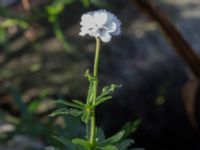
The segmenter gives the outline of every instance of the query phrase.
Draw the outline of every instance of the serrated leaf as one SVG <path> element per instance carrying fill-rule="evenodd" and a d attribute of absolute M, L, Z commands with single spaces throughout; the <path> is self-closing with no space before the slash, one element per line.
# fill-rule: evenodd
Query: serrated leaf
<path fill-rule="evenodd" d="M 96 101 L 97 101 L 103 98 L 104 97 L 110 96 L 115 90 L 117 88 L 122 87 L 119 85 L 112 84 L 103 88 L 101 93 L 100 96 L 97 97 Z"/>
<path fill-rule="evenodd" d="M 84 139 L 76 138 L 72 140 L 72 143 L 78 145 L 82 146 L 84 149 L 89 150 L 90 149 L 90 145 L 89 141 L 88 141 Z"/>
<path fill-rule="evenodd" d="M 53 103 L 60 104 L 68 106 L 75 108 L 82 109 L 83 109 L 85 108 L 81 106 L 74 103 L 69 102 L 62 100 L 57 100 Z"/>
<path fill-rule="evenodd" d="M 81 115 L 81 114 L 84 112 L 76 109 L 69 108 L 71 109 L 64 108 L 60 108 L 62 109 L 59 109 L 50 114 L 49 116 L 53 117 L 59 115 L 71 115 L 76 117 Z"/>
<path fill-rule="evenodd" d="M 99 147 L 100 146 L 103 146 L 117 143 L 121 141 L 125 133 L 125 131 L 120 131 L 111 137 L 105 140 L 98 142 Z"/>

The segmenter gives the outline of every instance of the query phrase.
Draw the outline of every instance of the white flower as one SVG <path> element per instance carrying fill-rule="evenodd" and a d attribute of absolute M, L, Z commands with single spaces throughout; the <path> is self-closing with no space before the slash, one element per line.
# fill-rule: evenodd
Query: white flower
<path fill-rule="evenodd" d="M 121 32 L 121 28 L 120 30 L 121 23 L 116 16 L 109 12 L 105 10 L 100 10 L 96 11 L 92 11 L 82 15 L 80 24 L 82 25 L 81 30 L 81 31 L 79 34 L 79 35 L 84 36 L 87 34 L 93 37 L 98 37 L 104 42 L 109 42 L 113 36 L 119 35 Z"/>

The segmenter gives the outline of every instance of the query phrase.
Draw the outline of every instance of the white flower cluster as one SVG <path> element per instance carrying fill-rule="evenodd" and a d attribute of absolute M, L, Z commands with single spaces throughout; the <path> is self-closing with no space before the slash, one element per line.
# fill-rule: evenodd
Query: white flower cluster
<path fill-rule="evenodd" d="M 93 37 L 97 37 L 101 39 L 104 42 L 109 42 L 113 36 L 119 35 L 121 32 L 121 27 L 120 29 L 121 23 L 117 17 L 111 13 L 105 10 L 98 10 L 96 11 L 89 12 L 87 13 L 82 15 L 81 20 L 81 31 L 79 34 L 79 35 L 84 36 L 87 34 Z"/>

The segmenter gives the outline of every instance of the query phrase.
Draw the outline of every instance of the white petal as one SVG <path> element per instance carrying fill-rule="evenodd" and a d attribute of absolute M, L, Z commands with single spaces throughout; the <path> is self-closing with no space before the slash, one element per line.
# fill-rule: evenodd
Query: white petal
<path fill-rule="evenodd" d="M 105 32 L 101 34 L 100 35 L 100 39 L 104 42 L 109 42 L 111 39 L 111 35 L 109 33 Z"/>
<path fill-rule="evenodd" d="M 99 33 L 97 32 L 95 33 L 88 34 L 91 36 L 94 37 L 99 37 Z"/>
<path fill-rule="evenodd" d="M 96 12 L 94 15 L 94 20 L 96 24 L 100 27 L 104 25 L 105 24 L 106 24 L 108 17 L 108 15 L 106 13 L 102 12 Z"/>
<path fill-rule="evenodd" d="M 85 36 L 87 33 L 83 31 L 82 31 L 78 34 L 81 36 Z"/>
<path fill-rule="evenodd" d="M 121 32 L 121 28 L 119 27 L 117 28 L 116 28 L 115 32 L 110 33 L 115 36 L 119 35 Z"/>
<path fill-rule="evenodd" d="M 80 24 L 84 26 L 89 26 L 87 25 L 92 26 L 94 25 L 94 20 L 92 16 L 88 13 L 87 14 L 83 14 L 81 18 L 81 23 Z"/>
<path fill-rule="evenodd" d="M 99 36 L 99 33 L 98 28 L 94 27 L 96 28 L 92 28 L 88 30 L 88 34 L 95 37 Z"/>
<path fill-rule="evenodd" d="M 80 31 L 79 35 L 84 36 L 87 34 L 88 34 L 88 30 L 84 27 L 81 27 L 81 33 Z"/>
<path fill-rule="evenodd" d="M 105 25 L 106 30 L 110 33 L 115 32 L 117 28 L 117 27 L 116 23 L 112 22 L 108 23 Z"/>

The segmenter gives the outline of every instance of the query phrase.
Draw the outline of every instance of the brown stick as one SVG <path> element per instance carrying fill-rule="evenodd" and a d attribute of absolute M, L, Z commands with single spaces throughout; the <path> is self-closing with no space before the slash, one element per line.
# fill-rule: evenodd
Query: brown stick
<path fill-rule="evenodd" d="M 178 53 L 188 66 L 196 77 L 199 79 L 200 79 L 200 60 L 199 56 L 198 56 L 190 45 L 183 37 L 174 24 L 170 19 L 163 11 L 158 8 L 153 0 L 132 0 L 132 1 L 155 21 L 159 24 L 162 30 L 166 36 L 169 41 L 171 42 L 177 53 Z"/>

